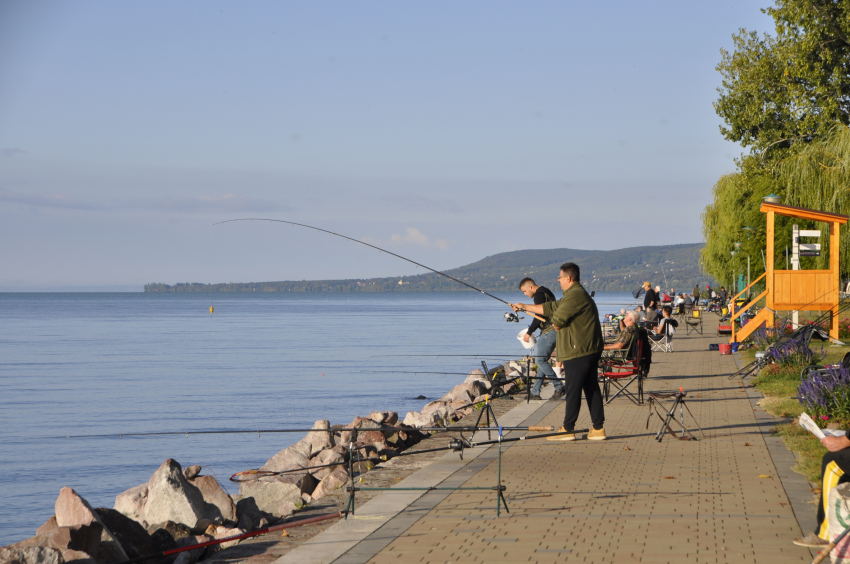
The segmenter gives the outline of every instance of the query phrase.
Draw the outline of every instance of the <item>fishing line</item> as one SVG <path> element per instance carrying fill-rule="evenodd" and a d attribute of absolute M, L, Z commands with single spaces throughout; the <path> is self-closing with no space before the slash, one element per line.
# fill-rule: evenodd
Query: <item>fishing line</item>
<path fill-rule="evenodd" d="M 463 281 L 413 260 L 374 245 L 335 232 L 312 226 L 289 221 L 264 218 L 241 218 L 218 222 L 213 224 L 213 226 L 225 223 L 245 221 L 262 221 L 282 223 L 306 228 L 329 234 L 335 236 L 372 248 L 408 262 L 451 280 L 496 300 L 502 303 L 510 306 L 510 303 L 489 293 Z M 508 320 L 513 322 L 513 319 Z"/>

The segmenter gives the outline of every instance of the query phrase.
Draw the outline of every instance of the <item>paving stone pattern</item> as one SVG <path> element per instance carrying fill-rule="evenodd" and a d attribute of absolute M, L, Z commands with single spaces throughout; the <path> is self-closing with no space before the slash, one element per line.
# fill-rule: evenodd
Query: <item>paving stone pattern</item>
<path fill-rule="evenodd" d="M 661 422 L 655 417 L 646 429 L 648 408 L 619 398 L 606 407 L 606 430 L 610 440 L 555 443 L 541 440 L 516 443 L 503 451 L 502 474 L 511 513 L 496 519 L 492 493 L 460 492 L 442 495 L 432 509 L 405 523 L 406 529 L 385 536 L 384 547 L 376 554 L 355 548 L 337 561 L 386 563 L 511 562 L 756 562 L 761 563 L 810 562 L 811 553 L 790 543 L 801 531 L 779 474 L 789 475 L 787 467 L 778 471 L 769 453 L 763 417 L 760 425 L 747 391 L 739 380 L 727 379 L 736 369 L 734 358 L 708 350 L 709 343 L 722 342 L 715 334 L 717 322 L 711 316 L 705 321 L 705 335 L 677 333 L 672 354 L 656 353 L 646 390 L 678 390 L 681 385 L 688 393 L 687 403 L 706 435 L 702 441 L 678 441 L 666 434 L 660 444 L 653 439 Z M 497 464 L 492 460 L 465 482 L 466 486 L 492 486 L 496 481 Z M 541 424 L 561 425 L 563 403 L 540 402 Z M 585 405 L 577 427 L 590 426 Z M 686 425 L 692 423 L 686 411 Z"/>

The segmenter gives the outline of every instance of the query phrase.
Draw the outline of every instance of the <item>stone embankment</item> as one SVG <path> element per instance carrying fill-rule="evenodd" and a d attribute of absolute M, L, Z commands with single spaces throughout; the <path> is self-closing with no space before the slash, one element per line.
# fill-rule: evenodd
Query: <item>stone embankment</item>
<path fill-rule="evenodd" d="M 264 528 L 300 511 L 313 502 L 345 486 L 349 479 L 347 465 L 351 453 L 355 453 L 357 461 L 353 465 L 356 476 L 368 472 L 381 460 L 393 457 L 428 436 L 418 428 L 446 426 L 468 414 L 490 394 L 508 393 L 518 385 L 507 380 L 520 375 L 520 365 L 512 360 L 487 375 L 477 369 L 439 400 L 429 402 L 418 412 L 409 412 L 401 422 L 397 413 L 377 411 L 365 417 L 357 417 L 347 425 L 332 425 L 326 420 L 318 420 L 303 439 L 272 456 L 260 470 L 289 473 L 239 483 L 240 495 L 230 496 L 213 476 L 201 475 L 202 467 L 193 464 L 184 468 L 172 458 L 163 462 L 146 483 L 130 488 L 116 497 L 114 508 L 93 508 L 71 488 L 63 487 L 55 503 L 55 514 L 28 539 L 0 548 L 0 564 L 115 564 L 130 559 Z M 180 553 L 175 557 L 148 560 L 152 564 L 191 564 L 209 557 L 240 541 L 231 541 L 222 544 Z"/>

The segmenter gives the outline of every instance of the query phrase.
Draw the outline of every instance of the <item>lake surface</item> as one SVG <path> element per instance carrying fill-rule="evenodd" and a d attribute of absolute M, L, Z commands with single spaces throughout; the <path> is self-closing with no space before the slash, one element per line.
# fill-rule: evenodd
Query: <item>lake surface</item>
<path fill-rule="evenodd" d="M 412 371 L 467 372 L 480 366 L 480 359 L 467 357 L 419 357 L 390 355 L 490 355 L 490 367 L 525 353 L 515 336 L 531 319 L 516 324 L 503 321 L 508 306 L 472 292 L 419 294 L 213 294 L 214 315 L 209 314 L 210 296 L 201 294 L 83 293 L 0 293 L 0 546 L 30 537 L 51 515 L 60 487 L 71 486 L 95 507 L 112 507 L 116 494 L 147 481 L 162 461 L 172 457 L 183 465 L 202 464 L 233 494 L 239 489 L 226 479 L 235 472 L 258 467 L 278 451 L 301 439 L 304 434 L 240 434 L 118 438 L 119 433 L 246 429 L 279 429 L 309 427 L 320 418 L 340 425 L 377 410 L 414 411 L 428 402 L 414 397 L 439 398 L 465 377 L 461 375 L 407 374 Z M 629 293 L 598 293 L 596 297 L 601 315 L 635 303 Z M 529 301 L 517 292 L 498 296 L 508 301 Z M 87 434 L 112 434 L 97 438 L 65 438 Z"/>

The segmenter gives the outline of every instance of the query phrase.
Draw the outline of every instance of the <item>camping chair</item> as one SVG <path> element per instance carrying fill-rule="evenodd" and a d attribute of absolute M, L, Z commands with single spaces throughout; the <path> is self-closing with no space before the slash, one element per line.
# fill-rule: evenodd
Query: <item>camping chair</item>
<path fill-rule="evenodd" d="M 696 331 L 701 335 L 703 334 L 702 319 L 703 312 L 696 308 L 692 310 L 691 317 L 685 319 L 686 329 L 686 334 L 690 334 L 691 331 Z"/>
<path fill-rule="evenodd" d="M 668 318 L 664 325 L 664 333 L 660 335 L 655 333 L 654 332 L 648 335 L 651 350 L 662 352 L 673 352 L 672 346 L 673 332 L 672 332 L 674 328 L 678 327 L 678 322 L 674 319 Z"/>
<path fill-rule="evenodd" d="M 639 333 L 646 330 L 639 329 L 629 346 L 625 361 L 615 357 L 613 358 L 603 358 L 600 363 L 600 380 L 603 385 L 603 394 L 606 405 L 622 394 L 637 405 L 643 405 L 643 382 L 644 372 L 642 362 L 642 353 L 644 349 L 644 342 Z M 629 390 L 629 386 L 636 381 L 637 384 L 636 395 Z M 618 389 L 611 397 L 611 387 Z"/>

